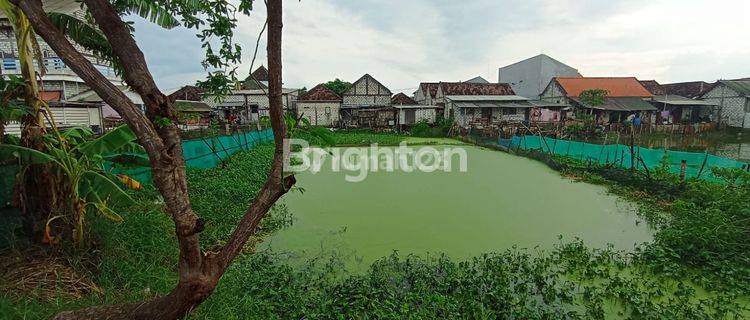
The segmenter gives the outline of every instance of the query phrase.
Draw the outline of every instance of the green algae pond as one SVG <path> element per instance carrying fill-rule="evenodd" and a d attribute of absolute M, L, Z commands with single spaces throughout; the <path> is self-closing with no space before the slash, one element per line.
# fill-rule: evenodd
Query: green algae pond
<path fill-rule="evenodd" d="M 461 146 L 436 146 L 438 150 L 460 147 L 466 151 L 467 170 L 447 172 L 371 172 L 360 182 L 348 182 L 345 178 L 348 172 L 337 172 L 324 165 L 318 173 L 304 172 L 297 174 L 298 184 L 305 191 L 288 193 L 282 200 L 293 216 L 293 224 L 267 239 L 264 247 L 300 260 L 333 254 L 348 256 L 356 268 L 362 268 L 377 259 L 397 251 L 401 254 L 445 254 L 453 258 L 464 259 L 484 253 L 502 251 L 513 247 L 546 250 L 561 242 L 581 238 L 588 246 L 604 248 L 611 244 L 615 249 L 630 250 L 637 244 L 651 241 L 653 232 L 636 214 L 637 205 L 607 193 L 605 187 L 572 181 L 538 162 L 489 149 L 465 145 Z"/>

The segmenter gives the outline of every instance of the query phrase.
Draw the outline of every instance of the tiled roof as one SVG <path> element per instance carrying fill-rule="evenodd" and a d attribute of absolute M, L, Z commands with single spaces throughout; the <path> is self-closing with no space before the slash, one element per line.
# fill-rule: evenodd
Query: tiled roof
<path fill-rule="evenodd" d="M 654 95 L 665 95 L 666 93 L 664 87 L 660 85 L 657 81 L 653 80 L 639 80 L 640 83 L 650 92 Z"/>
<path fill-rule="evenodd" d="M 202 101 L 202 96 L 205 91 L 204 89 L 194 86 L 183 86 L 183 87 L 168 95 L 168 97 L 173 103 L 177 100 Z"/>
<path fill-rule="evenodd" d="M 424 82 L 420 83 L 420 88 L 421 88 L 423 92 L 429 92 L 430 96 L 433 98 L 435 98 L 439 85 L 439 83 L 437 82 Z"/>
<path fill-rule="evenodd" d="M 699 97 L 714 85 L 703 81 L 693 81 L 691 82 L 683 82 L 679 83 L 663 84 L 662 86 L 666 91 L 667 94 L 672 94 L 681 96 L 693 99 Z"/>
<path fill-rule="evenodd" d="M 445 82 L 441 82 L 440 86 L 444 95 L 515 95 L 515 93 L 509 84 L 505 83 L 475 83 L 459 82 L 455 83 Z"/>
<path fill-rule="evenodd" d="M 398 93 L 391 98 L 391 103 L 394 105 L 415 105 L 418 103 L 410 97 L 403 93 Z"/>
<path fill-rule="evenodd" d="M 608 91 L 607 97 L 649 97 L 653 96 L 636 78 L 632 77 L 557 77 L 552 80 L 557 82 L 563 89 L 568 97 L 575 97 L 579 96 L 581 92 L 591 89 L 603 89 Z"/>
<path fill-rule="evenodd" d="M 251 73 L 250 79 L 253 79 L 257 81 L 269 81 L 268 78 L 269 77 L 268 70 L 262 64 L 261 66 Z"/>
<path fill-rule="evenodd" d="M 333 91 L 325 86 L 324 84 L 319 84 L 308 91 L 303 95 L 299 98 L 299 101 L 342 101 L 342 98 Z"/>

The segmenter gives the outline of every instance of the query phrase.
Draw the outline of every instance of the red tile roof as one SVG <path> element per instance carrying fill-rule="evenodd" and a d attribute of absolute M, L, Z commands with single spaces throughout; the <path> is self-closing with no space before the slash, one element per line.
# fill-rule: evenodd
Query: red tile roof
<path fill-rule="evenodd" d="M 417 105 L 418 103 L 410 97 L 403 93 L 398 93 L 391 98 L 391 103 L 394 105 Z"/>
<path fill-rule="evenodd" d="M 693 99 L 701 96 L 713 87 L 713 84 L 702 81 L 695 81 L 691 82 L 687 82 L 666 84 L 662 85 L 665 89 L 667 94 L 673 94 Z"/>
<path fill-rule="evenodd" d="M 457 82 L 453 83 L 449 82 L 441 82 L 440 86 L 442 89 L 443 95 L 515 95 L 515 93 L 509 84 L 505 83 L 477 83 Z"/>
<path fill-rule="evenodd" d="M 664 87 L 654 80 L 639 80 L 640 83 L 650 92 L 654 95 L 662 95 L 666 94 Z"/>
<path fill-rule="evenodd" d="M 250 79 L 253 79 L 257 81 L 268 81 L 269 76 L 268 71 L 265 66 L 261 65 L 261 66 L 251 73 Z"/>
<path fill-rule="evenodd" d="M 299 98 L 299 101 L 336 101 L 334 102 L 342 101 L 342 98 L 333 91 L 325 86 L 324 84 L 319 84 L 308 91 Z"/>
<path fill-rule="evenodd" d="M 435 98 L 439 85 L 439 83 L 437 82 L 422 82 L 424 83 L 420 83 L 420 88 L 421 88 L 423 92 L 429 92 L 429 95 L 433 98 Z"/>
<path fill-rule="evenodd" d="M 202 100 L 202 97 L 206 90 L 201 88 L 194 86 L 187 85 L 189 86 L 184 86 L 178 90 L 167 96 L 173 103 L 177 100 L 200 101 Z"/>
<path fill-rule="evenodd" d="M 608 97 L 651 97 L 654 95 L 646 89 L 635 77 L 574 77 L 557 77 L 553 79 L 559 84 L 565 92 L 567 96 L 576 97 L 583 91 L 591 89 L 603 89 L 608 91 Z"/>

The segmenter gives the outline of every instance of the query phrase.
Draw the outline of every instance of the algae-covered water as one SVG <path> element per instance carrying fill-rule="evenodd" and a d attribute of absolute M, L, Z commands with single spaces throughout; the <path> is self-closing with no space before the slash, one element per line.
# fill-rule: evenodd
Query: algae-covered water
<path fill-rule="evenodd" d="M 487 252 L 500 251 L 516 246 L 520 248 L 550 248 L 560 242 L 558 235 L 568 242 L 579 236 L 589 246 L 604 247 L 610 242 L 617 249 L 631 250 L 635 244 L 651 241 L 652 233 L 648 226 L 635 215 L 635 205 L 607 193 L 604 187 L 572 181 L 538 162 L 495 151 L 472 146 L 459 146 L 467 151 L 467 172 L 370 172 L 362 182 L 347 182 L 344 176 L 352 172 L 333 172 L 328 165 L 316 174 L 306 172 L 297 174 L 298 184 L 306 191 L 287 194 L 283 200 L 294 217 L 294 224 L 266 240 L 265 245 L 277 252 L 286 252 L 301 258 L 328 254 L 332 251 L 347 255 L 351 254 L 365 265 L 396 250 L 400 253 L 433 254 L 443 253 L 461 259 Z"/>

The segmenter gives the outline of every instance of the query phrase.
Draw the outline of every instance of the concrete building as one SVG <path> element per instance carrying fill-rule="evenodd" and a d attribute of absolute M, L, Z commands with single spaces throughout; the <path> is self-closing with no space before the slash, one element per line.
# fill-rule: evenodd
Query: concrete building
<path fill-rule="evenodd" d="M 539 99 L 540 95 L 552 78 L 557 77 L 581 77 L 577 69 L 573 68 L 544 54 L 541 54 L 536 56 L 499 68 L 498 77 L 498 83 L 509 83 L 516 94 L 534 100 Z"/>
<path fill-rule="evenodd" d="M 717 105 L 715 116 L 720 125 L 741 128 L 750 128 L 750 80 L 719 80 L 701 96 L 703 100 L 713 103 Z"/>

